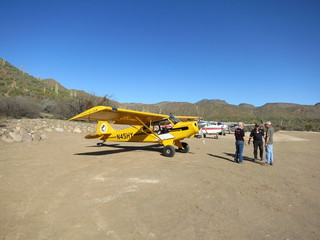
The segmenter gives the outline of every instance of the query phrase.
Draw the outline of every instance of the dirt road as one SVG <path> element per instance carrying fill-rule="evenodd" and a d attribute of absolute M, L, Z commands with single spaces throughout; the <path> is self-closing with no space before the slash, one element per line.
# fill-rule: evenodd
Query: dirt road
<path fill-rule="evenodd" d="M 81 134 L 73 133 L 53 133 L 48 134 L 49 139 L 42 142 L 0 143 L 0 239 L 69 239 L 109 239 L 113 240 L 144 239 L 197 239 L 201 240 L 218 239 L 320 239 L 320 144 L 320 133 L 281 132 L 276 134 L 274 147 L 275 157 L 275 166 L 264 166 L 248 160 L 243 164 L 233 163 L 234 144 L 233 135 L 222 136 L 217 140 L 207 138 L 204 145 L 200 139 L 193 138 L 185 140 L 190 144 L 190 153 L 178 153 L 172 158 L 161 156 L 161 147 L 151 144 L 110 143 L 107 147 L 95 147 L 96 140 L 85 140 Z M 252 145 L 245 147 L 245 157 L 252 158 Z"/>

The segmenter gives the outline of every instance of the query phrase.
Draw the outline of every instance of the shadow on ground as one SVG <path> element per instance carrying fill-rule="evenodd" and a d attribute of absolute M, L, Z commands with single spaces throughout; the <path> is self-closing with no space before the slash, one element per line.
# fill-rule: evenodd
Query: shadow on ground
<path fill-rule="evenodd" d="M 163 152 L 162 154 L 163 147 L 162 145 L 156 144 L 145 146 L 123 146 L 119 144 L 113 144 L 105 145 L 107 144 L 103 144 L 100 146 L 87 146 L 89 147 L 96 148 L 109 147 L 113 148 L 117 148 L 118 149 L 114 149 L 99 151 L 88 152 L 82 153 L 76 153 L 75 155 L 95 156 L 103 155 L 107 155 L 125 152 L 138 151 L 147 151 L 158 152 L 162 155 L 164 156 Z M 187 153 L 189 154 L 193 154 L 195 153 L 189 152 Z M 177 150 L 176 148 L 176 152 L 179 152 L 178 148 Z"/>
<path fill-rule="evenodd" d="M 107 155 L 119 153 L 123 152 L 138 151 L 147 151 L 160 152 L 162 151 L 162 147 L 161 146 L 157 144 L 145 146 L 122 146 L 118 144 L 107 145 L 103 144 L 102 146 L 88 146 L 91 147 L 102 148 L 106 147 L 110 147 L 113 149 L 108 150 L 99 151 L 95 151 L 82 153 L 77 153 L 74 155 L 98 156 L 101 155 Z M 113 148 L 118 148 L 116 149 Z"/>
<path fill-rule="evenodd" d="M 213 157 L 225 160 L 231 162 L 235 163 L 234 160 L 234 158 L 235 154 L 233 153 L 228 153 L 224 152 L 223 154 L 227 155 L 225 156 L 221 156 L 208 153 L 208 155 Z M 246 156 L 243 156 L 243 160 L 246 161 L 247 161 L 257 164 L 261 164 L 261 162 L 259 161 L 253 161 L 253 159 Z"/>

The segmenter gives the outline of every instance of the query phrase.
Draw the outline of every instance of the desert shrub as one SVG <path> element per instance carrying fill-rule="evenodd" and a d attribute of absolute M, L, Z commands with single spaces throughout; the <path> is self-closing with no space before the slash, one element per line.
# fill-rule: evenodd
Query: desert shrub
<path fill-rule="evenodd" d="M 113 104 L 111 100 L 105 96 L 106 97 L 98 97 L 93 94 L 82 94 L 78 96 L 71 99 L 65 100 L 60 100 L 56 101 L 56 105 L 54 111 L 53 111 L 56 118 L 68 119 L 85 111 L 91 108 L 99 105 L 110 106 Z"/>
<path fill-rule="evenodd" d="M 46 113 L 53 113 L 57 106 L 57 101 L 53 100 L 44 100 L 42 105 L 43 107 L 43 111 Z"/>
<path fill-rule="evenodd" d="M 40 115 L 41 106 L 34 101 L 34 99 L 28 97 L 16 96 L 18 97 L 12 97 L 10 98 L 6 97 L 2 97 L 0 100 L 0 115 L 5 117 L 20 118 L 26 117 L 27 118 L 38 118 Z"/>

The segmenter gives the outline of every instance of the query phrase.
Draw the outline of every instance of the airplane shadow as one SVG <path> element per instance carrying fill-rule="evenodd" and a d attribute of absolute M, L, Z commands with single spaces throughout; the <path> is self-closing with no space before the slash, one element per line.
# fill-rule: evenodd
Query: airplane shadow
<path fill-rule="evenodd" d="M 213 157 L 218 158 L 229 161 L 235 163 L 234 160 L 235 154 L 233 153 L 228 153 L 224 152 L 224 153 L 226 156 L 221 156 L 208 153 L 208 155 Z M 246 156 L 243 156 L 243 160 L 246 161 L 248 161 L 252 163 L 259 164 L 260 166 L 261 162 L 251 160 L 253 159 Z M 229 157 L 226 157 L 227 155 Z"/>
<path fill-rule="evenodd" d="M 118 144 L 114 144 L 108 145 L 105 144 L 100 147 L 101 146 L 87 146 L 90 147 L 95 147 L 99 148 L 103 147 L 107 147 L 118 148 L 116 149 L 107 150 L 90 152 L 80 153 L 76 153 L 75 155 L 95 156 L 104 155 L 116 154 L 117 153 L 135 151 L 140 150 L 144 151 L 148 151 L 161 152 L 163 147 L 158 144 L 151 145 L 145 146 L 122 146 Z"/>
<path fill-rule="evenodd" d="M 107 144 L 101 143 L 101 145 L 97 146 L 99 145 L 94 145 L 88 146 L 86 147 L 94 148 L 109 147 L 115 147 L 121 145 L 119 144 Z"/>

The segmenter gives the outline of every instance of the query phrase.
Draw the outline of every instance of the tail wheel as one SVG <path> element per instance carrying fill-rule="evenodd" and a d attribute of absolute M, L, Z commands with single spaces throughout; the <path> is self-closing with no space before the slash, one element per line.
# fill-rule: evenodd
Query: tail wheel
<path fill-rule="evenodd" d="M 172 145 L 168 145 L 164 147 L 163 150 L 163 154 L 167 157 L 173 157 L 175 154 L 175 150 L 173 146 Z"/>
<path fill-rule="evenodd" d="M 183 148 L 179 148 L 180 152 L 185 153 L 189 152 L 189 148 L 190 149 L 188 144 L 185 142 L 180 143 L 182 144 Z"/>

